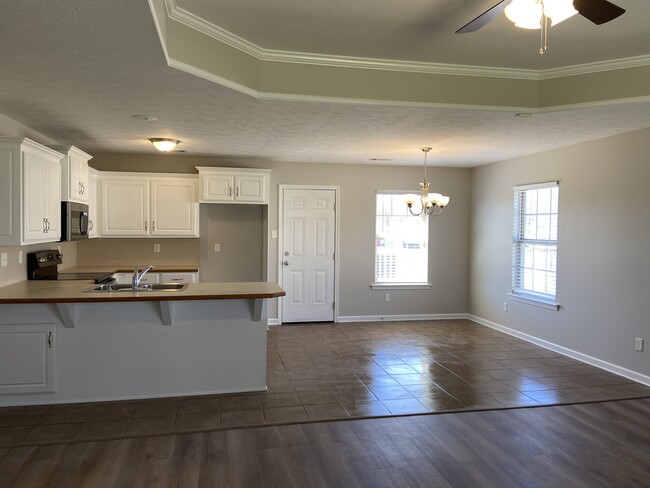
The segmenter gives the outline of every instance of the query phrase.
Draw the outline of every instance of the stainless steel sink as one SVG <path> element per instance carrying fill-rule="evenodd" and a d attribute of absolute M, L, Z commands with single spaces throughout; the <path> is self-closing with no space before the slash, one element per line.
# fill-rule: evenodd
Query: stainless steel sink
<path fill-rule="evenodd" d="M 164 292 L 184 291 L 187 287 L 187 283 L 153 283 L 151 284 L 142 284 L 137 288 L 133 288 L 131 284 L 99 284 L 85 290 L 83 291 L 87 292 Z"/>

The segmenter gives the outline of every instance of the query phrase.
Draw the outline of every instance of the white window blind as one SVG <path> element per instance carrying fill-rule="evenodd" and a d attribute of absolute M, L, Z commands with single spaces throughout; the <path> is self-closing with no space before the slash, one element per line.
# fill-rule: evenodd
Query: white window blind
<path fill-rule="evenodd" d="M 376 192 L 376 229 L 375 252 L 375 283 L 397 283 L 401 284 L 426 283 L 428 278 L 428 222 L 409 213 L 405 202 L 406 193 L 388 192 Z"/>
<path fill-rule="evenodd" d="M 558 181 L 514 187 L 513 259 L 512 272 L 512 282 L 513 294 L 548 302 L 555 302 L 556 298 L 559 187 Z"/>

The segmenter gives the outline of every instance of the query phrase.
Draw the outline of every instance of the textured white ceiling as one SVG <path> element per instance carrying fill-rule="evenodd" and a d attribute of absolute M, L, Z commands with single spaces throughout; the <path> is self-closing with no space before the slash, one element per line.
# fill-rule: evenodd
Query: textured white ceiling
<path fill-rule="evenodd" d="M 261 101 L 166 66 L 147 0 L 111 0 L 88 2 L 43 0 L 38 2 L 4 2 L 0 23 L 0 113 L 64 144 L 73 144 L 89 152 L 155 152 L 147 137 L 175 137 L 183 141 L 180 147 L 188 154 L 228 159 L 248 158 L 303 162 L 364 163 L 371 158 L 393 159 L 392 164 L 421 164 L 420 145 L 434 146 L 430 161 L 442 166 L 473 166 L 650 126 L 650 105 L 641 103 L 570 110 L 520 119 L 509 113 L 433 108 L 311 102 Z M 329 46 L 328 53 L 378 57 L 384 51 L 389 58 L 476 64 L 486 50 L 479 50 L 480 38 L 463 36 L 463 55 L 453 59 L 440 48 L 427 51 L 440 29 L 455 30 L 492 2 L 442 0 L 399 2 L 379 0 L 312 2 L 277 0 L 269 2 L 209 0 L 181 0 L 187 8 L 204 9 L 206 15 L 217 15 L 221 25 L 267 48 L 311 51 Z M 625 40 L 616 57 L 649 53 L 647 26 L 616 34 Z M 571 62 L 601 59 L 592 52 L 592 44 L 572 40 L 561 49 Z M 618 4 L 633 11 L 622 17 L 637 26 L 636 6 L 648 15 L 648 3 L 619 0 Z M 494 52 L 519 43 L 510 25 L 507 38 L 497 38 L 487 51 Z M 132 118 L 134 114 L 155 115 L 159 120 L 147 123 Z M 535 44 L 527 57 L 538 60 Z M 576 28 L 577 35 L 592 25 Z M 610 32 L 595 26 L 596 32 Z M 432 27 L 434 37 L 425 33 Z M 323 37 L 329 30 L 330 41 Z"/>

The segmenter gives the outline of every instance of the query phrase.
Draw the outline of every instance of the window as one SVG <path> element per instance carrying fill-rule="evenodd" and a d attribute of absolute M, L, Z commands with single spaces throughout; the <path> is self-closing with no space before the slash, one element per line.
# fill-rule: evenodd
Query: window
<path fill-rule="evenodd" d="M 428 278 L 428 220 L 413 216 L 409 213 L 405 201 L 406 193 L 388 192 L 378 192 L 376 196 L 375 285 L 388 284 L 415 284 L 426 285 Z"/>
<path fill-rule="evenodd" d="M 556 296 L 558 208 L 559 187 L 557 181 L 532 185 L 518 186 L 514 188 L 514 216 L 512 281 L 513 295 L 523 297 L 533 301 L 555 305 Z"/>

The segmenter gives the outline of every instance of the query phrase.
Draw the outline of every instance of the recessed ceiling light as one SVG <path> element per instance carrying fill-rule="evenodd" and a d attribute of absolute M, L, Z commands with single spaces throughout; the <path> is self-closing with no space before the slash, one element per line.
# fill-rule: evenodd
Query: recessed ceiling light
<path fill-rule="evenodd" d="M 133 115 L 132 117 L 135 119 L 144 121 L 149 122 L 157 120 L 157 117 L 153 116 L 145 115 Z"/>
<path fill-rule="evenodd" d="M 524 118 L 529 118 L 533 116 L 533 114 L 532 113 L 528 113 L 522 112 L 520 113 L 514 113 L 515 117 Z"/>
<path fill-rule="evenodd" d="M 383 158 L 369 158 L 369 161 L 378 162 L 388 162 L 393 161 L 393 159 Z"/>

